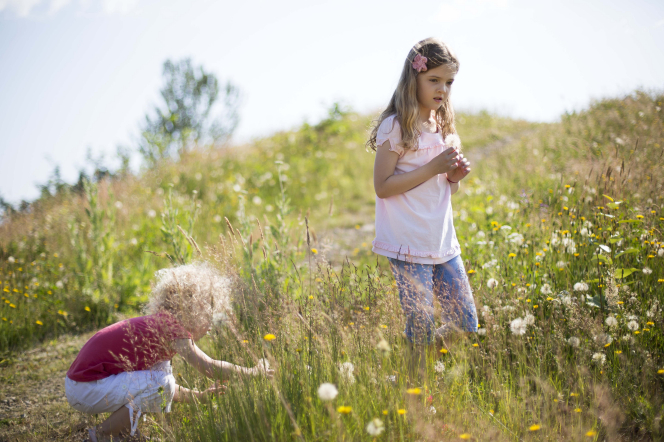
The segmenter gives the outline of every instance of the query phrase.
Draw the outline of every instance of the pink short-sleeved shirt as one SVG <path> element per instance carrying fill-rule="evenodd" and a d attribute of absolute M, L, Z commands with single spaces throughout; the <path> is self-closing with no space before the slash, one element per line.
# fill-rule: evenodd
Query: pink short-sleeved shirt
<path fill-rule="evenodd" d="M 122 372 L 146 370 L 159 362 L 170 360 L 176 354 L 172 347 L 172 342 L 177 339 L 192 339 L 192 334 L 185 330 L 173 316 L 165 312 L 160 312 L 156 314 L 133 318 L 113 324 L 99 331 L 87 341 L 68 370 L 67 375 L 71 380 L 79 382 L 88 382 L 103 379 Z"/>
<path fill-rule="evenodd" d="M 460 247 L 453 224 L 453 214 L 451 202 L 451 189 L 446 174 L 440 174 L 406 192 L 386 198 L 376 197 L 375 214 L 375 223 L 376 237 L 373 242 L 373 252 L 388 257 L 421 264 L 440 264 L 450 260 L 460 254 Z M 390 140 L 391 150 L 399 154 L 394 174 L 396 175 L 409 172 L 425 165 L 442 152 L 450 147 L 445 145 L 441 133 L 422 133 L 419 138 L 417 149 L 404 150 L 401 141 L 401 132 L 399 124 L 394 115 L 383 120 L 378 130 L 376 144 L 381 146 L 385 141 Z"/>

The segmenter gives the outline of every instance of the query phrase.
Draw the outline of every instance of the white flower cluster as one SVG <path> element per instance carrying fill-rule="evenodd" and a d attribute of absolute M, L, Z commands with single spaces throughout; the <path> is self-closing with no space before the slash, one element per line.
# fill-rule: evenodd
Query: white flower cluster
<path fill-rule="evenodd" d="M 573 287 L 574 291 L 581 292 L 585 292 L 589 290 L 589 287 L 587 283 L 583 282 L 577 282 L 579 283 L 575 283 Z"/>

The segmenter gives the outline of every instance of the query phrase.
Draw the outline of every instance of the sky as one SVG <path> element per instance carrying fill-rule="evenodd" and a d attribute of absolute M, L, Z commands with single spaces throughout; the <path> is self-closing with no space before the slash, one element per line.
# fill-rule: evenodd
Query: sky
<path fill-rule="evenodd" d="M 452 92 L 452 102 L 456 110 L 475 111 L 482 109 L 510 117 L 552 122 L 565 112 L 587 108 L 591 100 L 624 95 L 637 89 L 664 90 L 664 1 L 566 0 L 410 0 L 261 1 L 191 0 L 0 0 L 0 197 L 13 204 L 40 196 L 37 185 L 45 183 L 57 165 L 65 181 L 74 182 L 80 169 L 88 167 L 87 153 L 98 159 L 102 154 L 112 167 L 118 145 L 135 149 L 144 116 L 161 103 L 163 61 L 190 58 L 225 82 L 229 80 L 241 90 L 240 123 L 232 141 L 238 144 L 322 119 L 333 102 L 342 102 L 360 112 L 376 112 L 386 105 L 395 88 L 404 59 L 414 43 L 430 36 L 439 37 L 453 49 L 461 63 Z M 131 165 L 137 171 L 140 161 L 136 154 Z"/>

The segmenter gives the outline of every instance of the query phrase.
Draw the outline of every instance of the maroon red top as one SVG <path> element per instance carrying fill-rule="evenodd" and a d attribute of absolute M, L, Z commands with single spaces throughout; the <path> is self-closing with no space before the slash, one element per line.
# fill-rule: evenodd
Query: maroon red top
<path fill-rule="evenodd" d="M 67 375 L 71 380 L 79 382 L 87 382 L 99 380 L 123 372 L 146 370 L 159 362 L 170 360 L 176 353 L 172 348 L 172 340 L 187 338 L 192 339 L 191 333 L 187 332 L 173 316 L 167 313 L 161 312 L 157 314 L 134 318 L 118 322 L 99 331 L 87 341 L 68 370 Z"/>

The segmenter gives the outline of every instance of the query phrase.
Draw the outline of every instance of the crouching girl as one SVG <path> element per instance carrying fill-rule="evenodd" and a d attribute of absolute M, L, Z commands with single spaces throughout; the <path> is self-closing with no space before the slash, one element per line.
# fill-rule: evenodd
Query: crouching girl
<path fill-rule="evenodd" d="M 210 330 L 214 319 L 225 314 L 229 304 L 230 281 L 204 262 L 159 270 L 146 310 L 147 315 L 118 322 L 99 331 L 83 346 L 67 373 L 65 380 L 65 391 L 68 402 L 74 409 L 89 414 L 112 413 L 104 422 L 88 430 L 91 442 L 96 442 L 135 434 L 140 414 L 147 412 L 169 412 L 173 401 L 178 402 L 205 399 L 210 395 L 223 393 L 223 387 L 216 386 L 204 391 L 189 390 L 176 384 L 170 361 L 176 353 L 207 377 L 218 379 L 226 378 L 231 374 L 254 376 L 261 375 L 272 377 L 275 372 L 264 365 L 248 368 L 213 359 L 200 350 L 195 343 Z"/>

